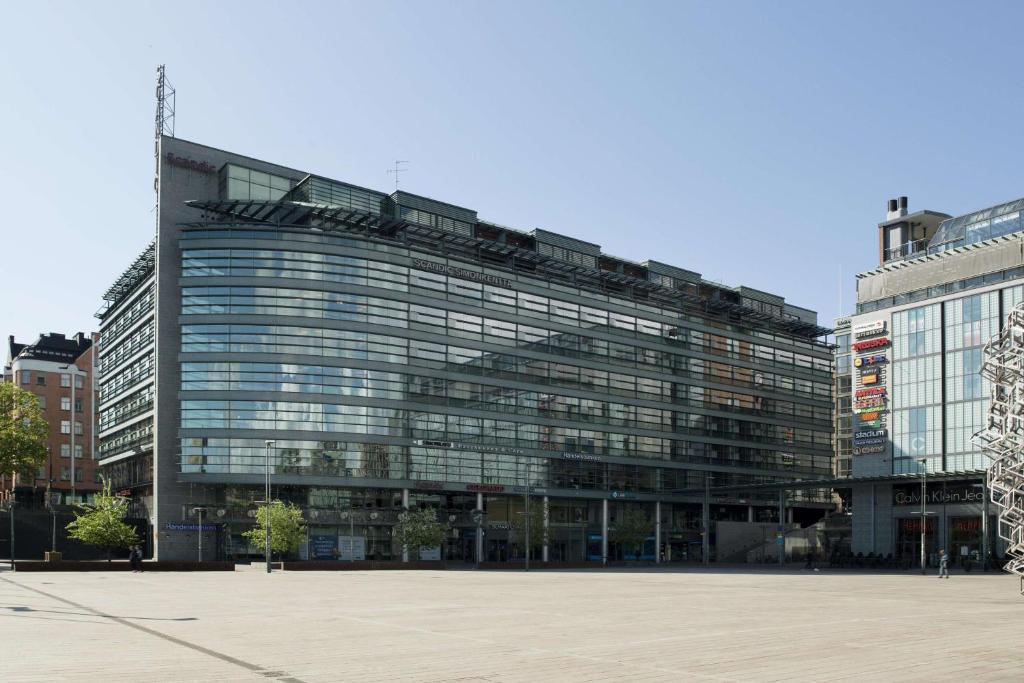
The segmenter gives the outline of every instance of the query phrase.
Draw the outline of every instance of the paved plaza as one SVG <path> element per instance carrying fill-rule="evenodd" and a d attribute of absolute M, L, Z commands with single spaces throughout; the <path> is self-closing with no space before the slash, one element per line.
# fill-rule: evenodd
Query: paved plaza
<path fill-rule="evenodd" d="M 1020 681 L 1024 667 L 1024 599 L 1018 595 L 1016 579 L 1007 575 L 957 575 L 947 581 L 912 573 L 872 574 L 757 570 L 520 572 L 418 571 L 264 573 L 248 567 L 232 573 L 0 573 L 0 679 L 7 681 L 282 681 L 286 683 L 340 681 L 501 681 L 964 681 Z"/>

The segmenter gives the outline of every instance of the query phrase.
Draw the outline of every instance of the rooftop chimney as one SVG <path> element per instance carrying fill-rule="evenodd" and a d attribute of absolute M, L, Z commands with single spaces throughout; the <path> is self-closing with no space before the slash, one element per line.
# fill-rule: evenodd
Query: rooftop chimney
<path fill-rule="evenodd" d="M 887 213 L 886 220 L 889 221 L 908 215 L 908 199 L 906 196 L 902 196 L 897 199 L 893 198 L 888 200 Z"/>

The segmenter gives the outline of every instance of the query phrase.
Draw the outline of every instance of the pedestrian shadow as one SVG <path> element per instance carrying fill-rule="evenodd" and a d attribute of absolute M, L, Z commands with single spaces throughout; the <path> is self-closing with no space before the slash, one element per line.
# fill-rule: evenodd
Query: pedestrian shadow
<path fill-rule="evenodd" d="M 34 613 L 53 614 L 65 616 L 87 616 L 92 617 L 101 616 L 107 618 L 116 618 L 130 620 L 170 621 L 174 622 L 199 620 L 195 617 L 163 618 L 149 617 L 119 616 L 102 614 L 77 612 L 68 610 L 43 610 L 25 606 L 3 606 L 3 608 L 15 613 Z"/>

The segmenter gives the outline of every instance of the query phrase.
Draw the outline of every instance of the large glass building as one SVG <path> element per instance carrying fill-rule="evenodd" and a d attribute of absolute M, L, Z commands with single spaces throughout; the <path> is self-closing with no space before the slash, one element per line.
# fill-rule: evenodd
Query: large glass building
<path fill-rule="evenodd" d="M 705 510 L 703 488 L 827 477 L 832 474 L 832 354 L 813 313 L 760 290 L 709 283 L 697 273 L 653 261 L 637 263 L 602 253 L 598 245 L 543 230 L 520 231 L 481 220 L 473 210 L 399 191 L 382 193 L 165 136 L 159 143 L 158 238 L 109 290 L 101 316 L 101 467 L 152 523 L 155 551 L 161 559 L 194 558 L 198 532 L 220 557 L 259 553 L 244 541 L 269 466 L 275 496 L 303 507 L 311 532 L 303 557 L 398 558 L 390 530 L 403 507 L 434 507 L 452 525 L 449 541 L 432 555 L 452 560 L 508 561 L 524 554 L 524 500 L 542 511 L 547 541 L 536 554 L 553 562 L 622 558 L 613 527 L 624 510 L 641 510 L 652 531 L 640 558 L 668 561 L 701 559 L 703 518 L 768 521 L 778 517 L 776 498 L 755 492 L 718 497 Z M 812 522 L 832 503 L 818 492 L 791 497 L 788 517 Z"/>
<path fill-rule="evenodd" d="M 999 330 L 1009 311 L 1024 299 L 1022 199 L 954 217 L 932 212 L 905 213 L 905 202 L 881 226 L 882 263 L 877 269 L 858 275 L 857 313 L 851 319 L 852 364 L 849 370 L 853 394 L 853 551 L 893 557 L 905 564 L 920 562 L 923 497 L 924 505 L 925 555 L 933 563 L 938 549 L 946 549 L 955 563 L 976 565 L 986 553 L 998 554 L 1002 547 L 995 534 L 994 511 L 989 511 L 984 489 L 986 458 L 971 437 L 984 427 L 990 389 L 980 375 L 983 347 Z"/>

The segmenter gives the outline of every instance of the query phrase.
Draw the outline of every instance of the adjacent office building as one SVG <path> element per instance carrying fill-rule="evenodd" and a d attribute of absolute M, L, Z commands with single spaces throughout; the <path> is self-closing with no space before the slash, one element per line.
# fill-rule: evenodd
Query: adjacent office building
<path fill-rule="evenodd" d="M 999 330 L 1010 310 L 1024 299 L 1024 200 L 1017 200 L 956 217 L 929 211 L 909 213 L 905 198 L 890 202 L 888 219 L 879 225 L 880 266 L 857 276 L 857 313 L 850 318 L 852 417 L 853 552 L 893 555 L 908 562 L 918 561 L 922 520 L 922 482 L 927 554 L 932 559 L 939 548 L 945 548 L 956 561 L 975 560 L 986 551 L 1000 553 L 995 536 L 994 511 L 989 512 L 983 485 L 987 460 L 971 437 L 984 426 L 990 388 L 979 374 L 983 347 Z"/>
<path fill-rule="evenodd" d="M 195 558 L 197 533 L 223 557 L 253 553 L 239 534 L 250 526 L 268 466 L 276 497 L 301 505 L 310 524 L 309 557 L 398 557 L 390 530 L 404 505 L 440 508 L 453 529 L 440 554 L 451 560 L 507 560 L 522 555 L 523 496 L 543 509 L 549 535 L 542 556 L 554 562 L 621 557 L 610 529 L 625 508 L 643 509 L 652 533 L 642 557 L 661 560 L 700 559 L 704 486 L 749 485 L 831 476 L 833 358 L 815 314 L 764 291 L 709 282 L 695 272 L 655 261 L 633 262 L 604 253 L 597 244 L 542 229 L 522 231 L 479 219 L 475 210 L 401 191 L 385 193 L 166 136 L 158 141 L 158 230 L 155 242 L 113 283 L 100 314 L 100 464 L 118 489 L 131 494 L 135 513 L 149 518 L 159 559 Z M 777 495 L 754 493 L 715 498 L 711 518 L 765 521 L 777 518 Z M 787 518 L 812 521 L 832 506 L 825 491 L 791 496 Z"/>
<path fill-rule="evenodd" d="M 0 497 L 14 496 L 22 509 L 41 508 L 48 504 L 68 504 L 85 501 L 99 488 L 94 435 L 93 338 L 80 332 L 69 338 L 57 333 L 41 334 L 34 343 L 19 343 L 9 336 L 3 378 L 34 394 L 38 399 L 51 429 L 47 442 L 48 457 L 32 475 L 0 478 Z"/>

